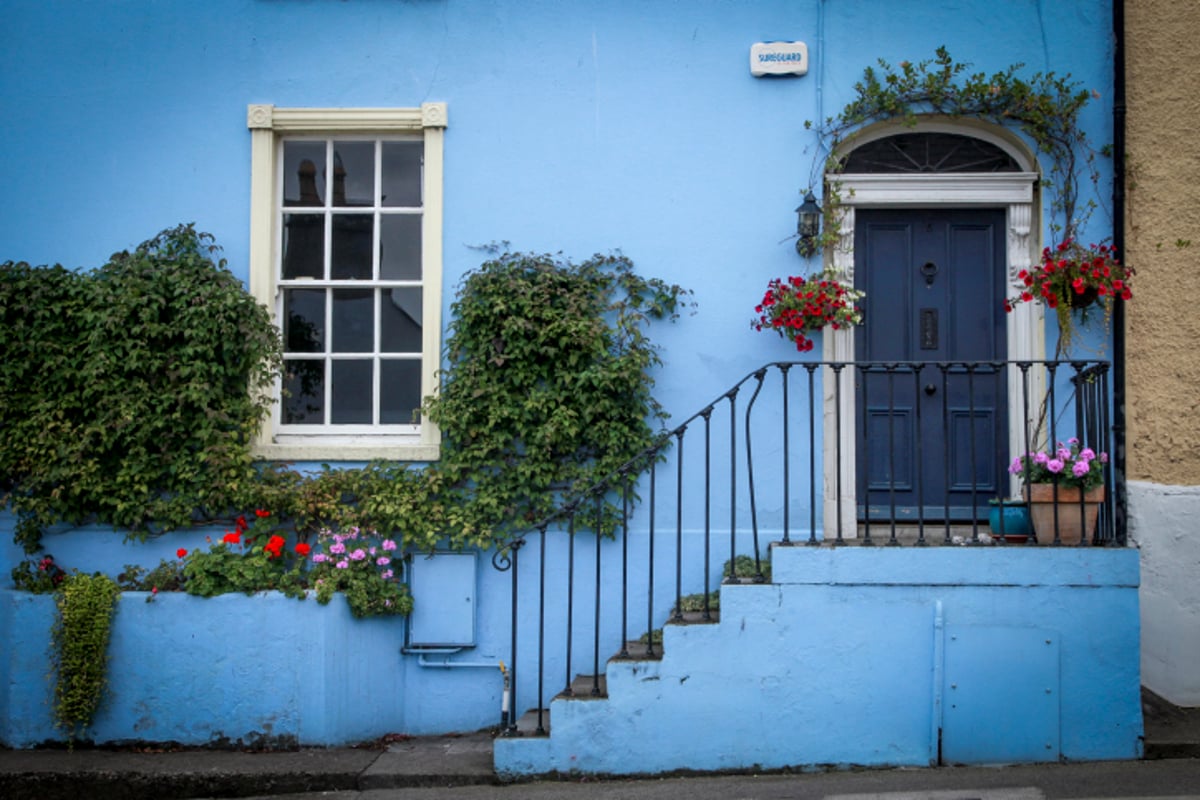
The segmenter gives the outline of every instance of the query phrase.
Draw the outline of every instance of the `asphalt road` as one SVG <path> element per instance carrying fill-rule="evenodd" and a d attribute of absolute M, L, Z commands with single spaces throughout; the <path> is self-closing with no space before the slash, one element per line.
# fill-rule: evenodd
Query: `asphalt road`
<path fill-rule="evenodd" d="M 1072 798 L 1200 798 L 1200 759 L 1172 759 L 1168 760 L 997 767 L 871 770 L 818 773 L 677 777 L 634 780 L 614 779 L 465 786 L 385 789 L 274 796 L 275 800 L 362 800 L 510 800 L 564 798 L 568 800 L 810 800 L 1049 800 Z"/>

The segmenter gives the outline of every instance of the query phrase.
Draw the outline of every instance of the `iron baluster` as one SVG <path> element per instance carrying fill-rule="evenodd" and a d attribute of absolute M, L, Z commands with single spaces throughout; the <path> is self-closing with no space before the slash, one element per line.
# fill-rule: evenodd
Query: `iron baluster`
<path fill-rule="evenodd" d="M 807 544 L 812 545 L 817 545 L 816 530 L 816 452 L 815 427 L 815 372 L 818 366 L 814 363 L 809 363 L 805 365 L 807 372 L 808 386 L 809 456 L 810 534 Z"/>
<path fill-rule="evenodd" d="M 711 545 L 711 416 L 714 408 L 710 406 L 701 412 L 705 425 L 705 463 L 704 478 L 705 482 L 704 495 L 704 550 L 703 583 L 703 620 L 712 621 L 710 605 L 709 589 Z"/>
<path fill-rule="evenodd" d="M 683 491 L 684 434 L 686 430 L 686 426 L 679 428 L 676 434 L 677 443 L 676 496 L 676 537 L 675 606 L 673 620 L 678 622 L 683 620 L 681 605 L 682 600 L 682 527 Z"/>
<path fill-rule="evenodd" d="M 573 695 L 572 680 L 573 612 L 575 583 L 574 579 L 575 565 L 575 532 L 576 515 L 573 507 L 568 518 L 568 580 L 566 622 L 565 682 L 563 693 L 568 696 Z"/>
<path fill-rule="evenodd" d="M 653 458 L 650 463 L 649 527 L 648 536 L 648 576 L 647 599 L 647 626 L 646 630 L 647 642 L 646 655 L 654 656 L 653 618 L 654 596 L 654 552 L 656 505 L 656 485 L 657 463 Z"/>
<path fill-rule="evenodd" d="M 947 465 L 951 463 L 948 393 L 949 389 L 949 364 L 939 364 L 942 386 L 942 428 L 943 450 L 943 463 Z M 943 520 L 944 530 L 943 543 L 951 544 L 950 511 L 949 493 L 943 488 L 944 514 Z"/>
<path fill-rule="evenodd" d="M 593 648 L 593 668 L 592 673 L 593 683 L 591 691 L 592 697 L 601 695 L 599 685 L 600 633 L 601 607 L 601 551 L 602 529 L 603 493 L 598 491 L 596 497 L 596 516 L 597 522 L 595 528 L 596 549 L 595 558 L 595 586 Z"/>
<path fill-rule="evenodd" d="M 914 396 L 917 400 L 914 404 L 914 416 L 916 449 L 917 453 L 916 462 L 917 510 L 917 546 L 924 546 L 928 544 L 925 538 L 924 506 L 925 490 L 923 463 L 924 459 L 923 455 L 922 408 L 923 404 L 920 400 L 923 365 L 913 365 L 913 380 Z"/>
<path fill-rule="evenodd" d="M 834 374 L 835 402 L 836 494 L 836 543 L 840 545 L 844 544 L 844 538 L 842 504 L 843 491 L 842 482 L 843 469 L 842 448 L 842 386 L 843 380 L 842 373 L 846 364 L 838 363 L 831 366 Z"/>
<path fill-rule="evenodd" d="M 791 544 L 790 535 L 790 449 L 789 434 L 790 430 L 789 415 L 789 396 L 788 398 L 790 364 L 779 364 L 782 382 L 783 420 L 783 467 L 782 471 L 783 479 L 783 536 L 781 544 L 787 546 Z"/>
<path fill-rule="evenodd" d="M 544 654 L 545 624 L 545 587 L 546 539 L 547 527 L 543 524 L 539 529 L 539 618 L 538 641 L 537 700 L 536 712 L 537 716 L 536 735 L 546 735 L 543 718 L 544 712 L 544 673 L 545 669 Z"/>
<path fill-rule="evenodd" d="M 763 576 L 759 556 L 756 494 L 755 489 L 752 450 L 752 441 L 750 421 L 753 407 L 762 388 L 766 370 L 762 369 L 755 373 L 756 384 L 751 397 L 747 404 L 745 414 L 745 429 L 748 487 L 748 499 L 750 507 L 751 519 L 752 544 L 754 552 L 755 575 L 753 579 L 757 582 L 763 582 Z"/>
<path fill-rule="evenodd" d="M 736 568 L 736 499 L 737 495 L 736 464 L 736 454 L 737 450 L 736 441 L 736 399 L 738 388 L 737 386 L 726 395 L 729 401 L 730 419 L 730 562 L 730 574 L 726 582 L 737 583 Z"/>

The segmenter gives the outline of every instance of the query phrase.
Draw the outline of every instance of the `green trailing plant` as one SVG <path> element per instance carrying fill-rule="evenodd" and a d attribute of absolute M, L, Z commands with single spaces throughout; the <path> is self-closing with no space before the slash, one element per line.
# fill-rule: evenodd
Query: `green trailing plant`
<path fill-rule="evenodd" d="M 1096 203 L 1090 198 L 1080 206 L 1080 179 L 1086 179 L 1097 186 L 1099 179 L 1094 150 L 1079 123 L 1080 112 L 1094 95 L 1069 75 L 1042 72 L 1022 76 L 1022 63 L 991 74 L 969 71 L 969 65 L 955 61 L 943 46 L 937 49 L 934 58 L 917 62 L 903 61 L 896 67 L 881 59 L 876 67 L 868 67 L 854 87 L 855 97 L 836 115 L 817 122 L 807 121 L 805 127 L 818 133 L 822 154 L 813 165 L 832 175 L 842 170 L 838 147 L 856 132 L 871 123 L 894 121 L 913 128 L 922 115 L 983 120 L 1025 134 L 1041 156 L 1046 170 L 1042 184 L 1049 194 L 1050 226 L 1060 240 L 1075 238 Z M 835 179 L 825 191 L 824 224 L 816 247 L 824 249 L 838 244 L 840 233 L 837 209 L 841 201 L 841 187 Z M 822 176 L 813 175 L 813 184 Z"/>
<path fill-rule="evenodd" d="M 90 724 L 100 704 L 106 684 L 107 652 L 112 621 L 120 589 L 108 576 L 76 574 L 67 575 L 56 596 L 58 616 L 52 635 L 55 670 L 57 675 L 55 693 L 55 718 L 60 727 L 66 730 L 70 741 Z"/>
<path fill-rule="evenodd" d="M 465 516 L 451 522 L 461 544 L 492 544 L 548 516 L 567 493 L 576 493 L 610 475 L 653 443 L 664 413 L 650 392 L 659 357 L 645 330 L 652 319 L 676 319 L 688 292 L 680 287 L 637 275 L 628 257 L 601 254 L 578 264 L 550 255 L 505 253 L 487 262 L 464 279 L 453 305 L 441 391 L 427 401 L 426 411 L 445 436 L 436 494 L 443 510 L 458 509 Z"/>
<path fill-rule="evenodd" d="M 376 462 L 355 470 L 326 465 L 313 472 L 251 460 L 250 442 L 270 403 L 264 390 L 279 371 L 279 333 L 215 254 L 210 236 L 180 225 L 89 274 L 5 263 L 0 293 L 1 335 L 14 354 L 0 368 L 0 487 L 20 518 L 17 537 L 32 553 L 46 524 L 98 520 L 141 534 L 194 524 L 228 523 L 242 540 L 222 541 L 146 572 L 130 567 L 123 573 L 125 586 L 153 591 L 180 588 L 201 595 L 273 589 L 300 595 L 309 584 L 293 549 L 277 558 L 268 545 L 277 539 L 302 545 L 332 529 L 389 531 L 402 550 L 496 545 L 552 512 L 564 496 L 605 479 L 655 442 L 664 413 L 650 393 L 659 355 L 646 334 L 651 320 L 675 318 L 686 302 L 684 288 L 638 275 L 623 255 L 596 256 L 578 264 L 551 255 L 499 254 L 465 277 L 454 300 L 440 393 L 426 400 L 425 411 L 442 429 L 442 459 L 426 466 Z M 393 584 L 353 605 L 403 614 L 412 602 Z M 617 508 L 604 503 L 594 526 L 611 533 Z M 272 509 L 246 525 L 235 509 Z M 324 589 L 342 584 L 325 576 Z"/>
<path fill-rule="evenodd" d="M 116 253 L 102 268 L 84 272 L 10 262 L 0 265 L 0 396 L 0 505 L 8 503 L 18 516 L 16 538 L 29 553 L 38 549 L 42 530 L 53 523 L 97 520 L 139 534 L 190 525 L 195 518 L 246 505 L 256 475 L 249 446 L 270 405 L 267 393 L 279 366 L 279 338 L 266 310 L 257 304 L 226 266 L 210 236 L 184 225 L 165 231 L 131 251 Z"/>

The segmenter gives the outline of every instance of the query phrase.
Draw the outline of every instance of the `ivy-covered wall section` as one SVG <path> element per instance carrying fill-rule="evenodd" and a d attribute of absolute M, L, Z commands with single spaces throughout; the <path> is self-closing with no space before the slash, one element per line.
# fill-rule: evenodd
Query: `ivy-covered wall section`
<path fill-rule="evenodd" d="M 0 266 L 0 423 L 0 497 L 21 516 L 16 535 L 30 552 L 36 549 L 42 528 L 57 522 L 80 523 L 95 519 L 141 534 L 189 524 L 198 516 L 216 516 L 247 504 L 256 472 L 247 447 L 267 409 L 266 393 L 278 366 L 279 338 L 264 309 L 256 304 L 225 265 L 212 238 L 187 225 L 165 231 L 131 251 L 119 252 L 94 272 L 7 262 Z"/>

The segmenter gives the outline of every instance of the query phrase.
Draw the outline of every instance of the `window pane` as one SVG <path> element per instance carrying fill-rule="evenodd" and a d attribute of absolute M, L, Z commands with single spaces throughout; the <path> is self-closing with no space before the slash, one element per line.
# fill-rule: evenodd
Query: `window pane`
<path fill-rule="evenodd" d="M 333 329 L 333 352 L 374 352 L 374 291 L 369 289 L 334 289 L 333 294 L 332 325 Z"/>
<path fill-rule="evenodd" d="M 380 277 L 384 280 L 421 280 L 421 264 L 422 242 L 421 236 L 422 220 L 420 215 L 412 214 L 387 214 L 380 217 Z"/>
<path fill-rule="evenodd" d="M 289 280 L 299 278 L 322 278 L 324 274 L 323 264 L 324 254 L 324 216 L 320 214 L 283 214 L 282 279 Z"/>
<path fill-rule="evenodd" d="M 284 294 L 284 339 L 286 352 L 301 353 L 320 353 L 325 351 L 325 289 L 285 289 Z"/>
<path fill-rule="evenodd" d="M 321 424 L 324 420 L 324 362 L 320 360 L 301 360 L 287 359 L 284 363 L 284 397 L 282 403 L 283 423 L 288 424 Z"/>
<path fill-rule="evenodd" d="M 381 383 L 380 422 L 384 424 L 419 424 L 421 365 L 420 360 L 386 360 L 381 363 Z"/>
<path fill-rule="evenodd" d="M 370 141 L 346 142 L 334 141 L 334 175 L 333 206 L 374 206 L 374 182 L 375 178 L 374 161 L 375 143 Z"/>
<path fill-rule="evenodd" d="M 372 276 L 372 254 L 373 214 L 334 214 L 332 223 L 331 278 L 338 280 L 354 279 L 369 280 Z"/>
<path fill-rule="evenodd" d="M 372 377 L 373 369 L 371 360 L 337 360 L 332 363 L 333 372 L 332 409 L 331 420 L 332 424 L 372 424 L 372 398 L 373 394 Z"/>
<path fill-rule="evenodd" d="M 325 176 L 325 165 L 326 147 L 325 142 L 301 141 L 286 141 L 283 146 L 283 172 L 284 188 L 283 201 L 285 206 L 323 206 Z"/>
<path fill-rule="evenodd" d="M 392 207 L 418 207 L 422 205 L 421 183 L 423 148 L 423 141 L 404 141 L 402 142 L 384 142 L 382 146 L 382 205 Z"/>
<path fill-rule="evenodd" d="M 381 309 L 381 352 L 396 353 L 420 353 L 422 349 L 422 289 L 418 287 L 405 287 L 383 290 Z"/>

